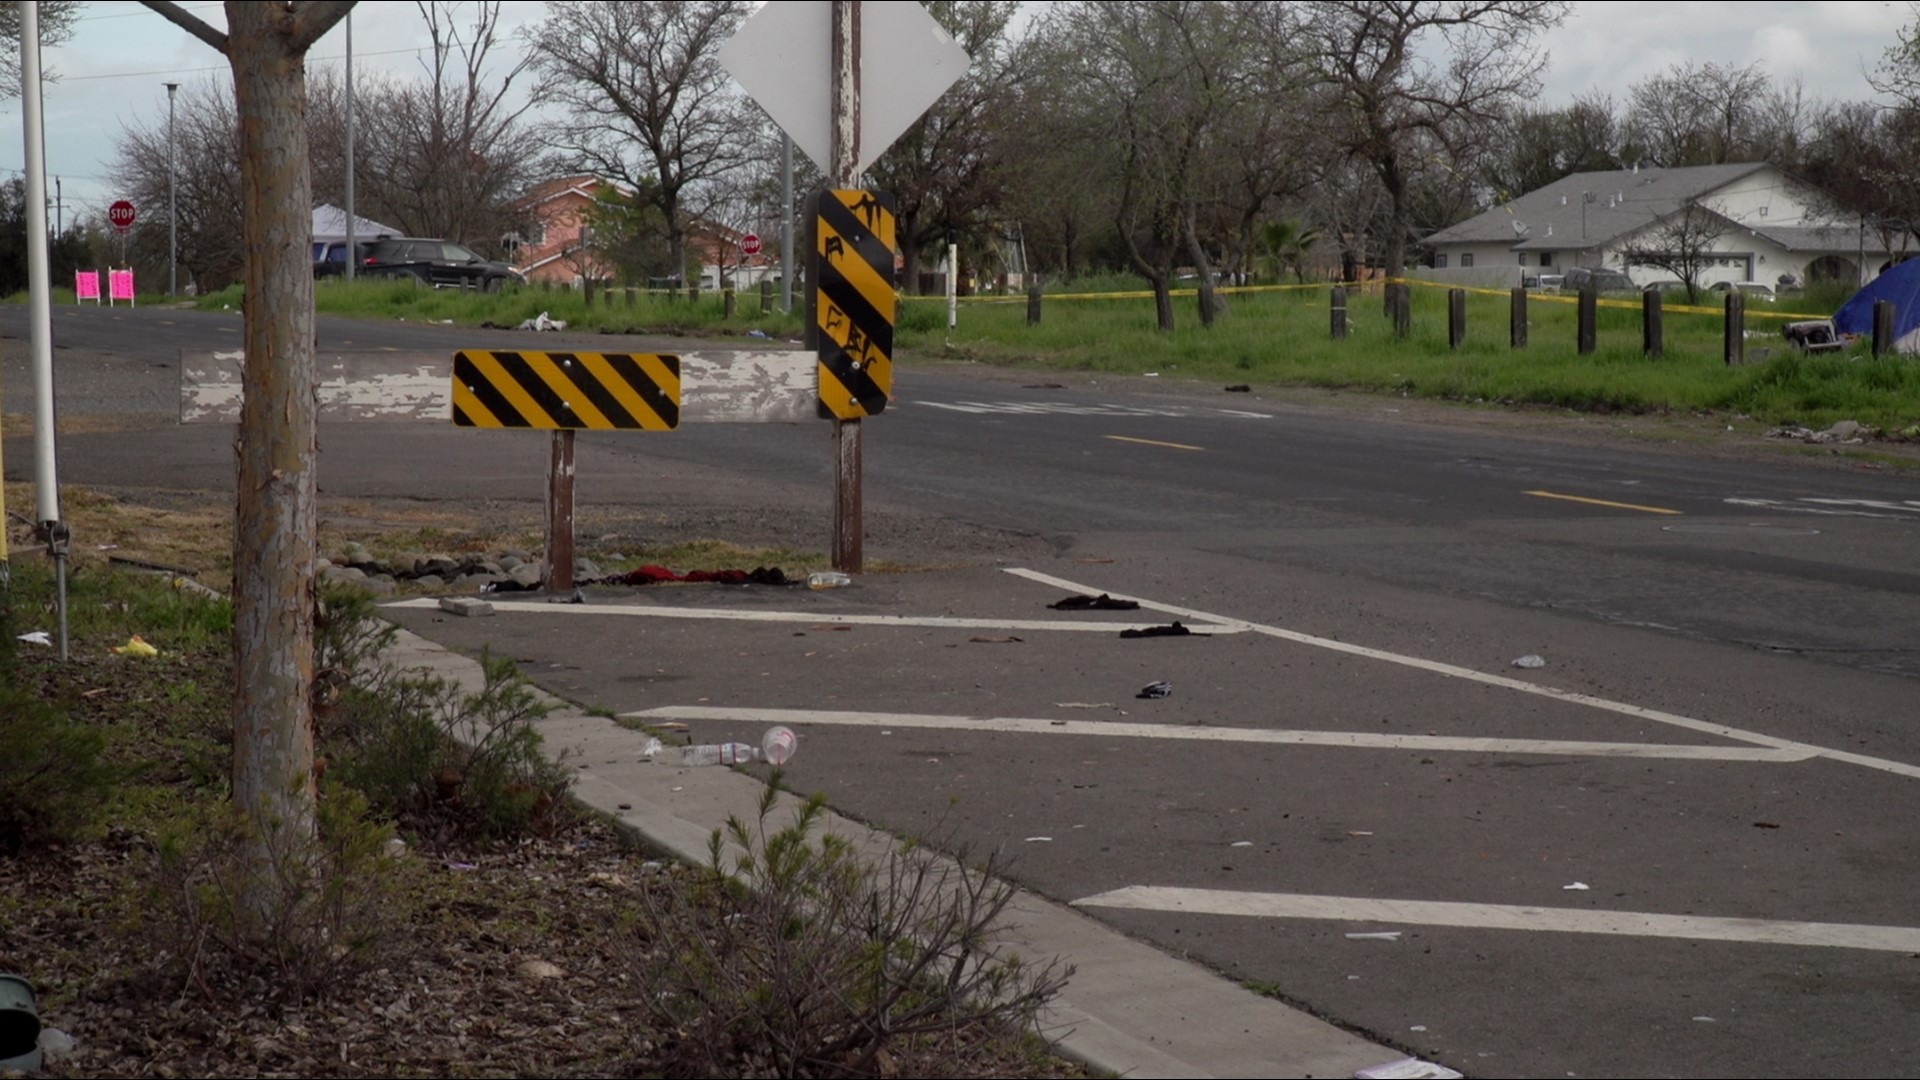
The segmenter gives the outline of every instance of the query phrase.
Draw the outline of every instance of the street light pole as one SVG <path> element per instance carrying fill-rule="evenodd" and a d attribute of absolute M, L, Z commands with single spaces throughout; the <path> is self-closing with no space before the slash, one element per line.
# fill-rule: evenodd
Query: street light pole
<path fill-rule="evenodd" d="M 175 97 L 179 84 L 170 82 L 165 84 L 168 95 L 169 119 L 168 129 L 169 167 L 169 295 L 178 298 L 177 270 L 177 200 L 176 195 L 177 179 L 175 125 Z"/>

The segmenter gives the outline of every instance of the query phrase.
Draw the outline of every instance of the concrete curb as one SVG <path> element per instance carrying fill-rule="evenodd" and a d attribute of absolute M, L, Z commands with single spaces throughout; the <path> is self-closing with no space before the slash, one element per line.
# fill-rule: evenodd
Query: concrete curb
<path fill-rule="evenodd" d="M 1173 1078 L 1345 1076 L 1404 1057 L 1106 927 L 1083 913 L 1022 890 L 1009 906 L 1014 918 L 1002 938 L 1027 956 L 1063 959 L 1077 972 L 1043 1017 L 1043 1033 L 1059 1052 L 1105 1073 Z M 641 843 L 687 861 L 706 862 L 710 835 L 733 814 L 751 820 L 765 787 L 758 780 L 730 769 L 670 767 L 648 763 L 640 754 L 648 736 L 540 693 L 555 710 L 539 725 L 549 751 L 575 766 L 573 796 L 581 805 L 603 815 Z M 479 662 L 401 629 L 387 658 L 401 668 L 427 671 L 472 691 L 484 684 Z M 826 826 L 874 855 L 884 856 L 894 839 L 831 812 Z M 799 800 L 782 795 L 781 813 L 798 806 Z"/>

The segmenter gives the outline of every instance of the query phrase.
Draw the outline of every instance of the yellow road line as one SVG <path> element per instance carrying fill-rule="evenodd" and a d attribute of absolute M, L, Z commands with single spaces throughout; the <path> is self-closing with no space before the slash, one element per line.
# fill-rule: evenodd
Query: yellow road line
<path fill-rule="evenodd" d="M 1666 515 L 1681 515 L 1682 511 L 1673 509 L 1626 503 L 1537 490 L 1523 492 L 1531 496 L 1568 501 L 1592 505 Z"/>
<path fill-rule="evenodd" d="M 1111 440 L 1192 451 L 1204 451 L 1203 447 L 1156 440 L 1115 435 L 1108 435 L 1104 437 Z"/>

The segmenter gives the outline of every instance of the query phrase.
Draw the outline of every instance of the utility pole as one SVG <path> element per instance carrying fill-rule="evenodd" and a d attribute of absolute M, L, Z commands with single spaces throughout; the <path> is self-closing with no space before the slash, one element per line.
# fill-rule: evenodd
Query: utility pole
<path fill-rule="evenodd" d="M 831 136 L 829 184 L 848 190 L 857 184 L 856 166 L 859 160 L 860 0 L 831 0 Z M 863 572 L 862 428 L 860 419 L 836 419 L 834 423 L 836 480 L 832 554 L 833 567 L 847 573 Z M 818 287 L 816 282 L 808 282 L 810 290 Z"/>
<path fill-rule="evenodd" d="M 355 243 L 355 224 L 356 220 L 354 176 L 355 172 L 354 89 L 352 62 L 352 17 L 350 11 L 345 18 L 345 77 L 346 89 L 345 134 L 346 147 L 345 162 L 345 196 L 344 277 L 349 282 L 354 281 L 357 258 Z"/>
<path fill-rule="evenodd" d="M 34 378 L 36 523 L 56 564 L 60 659 L 64 662 L 69 658 L 66 582 L 70 535 L 67 524 L 61 520 L 57 478 L 51 322 L 51 300 L 45 166 L 43 92 L 37 4 L 22 1 L 19 14 L 27 224 L 27 259 L 29 279 L 29 344 Z"/>
<path fill-rule="evenodd" d="M 781 308 L 783 312 L 792 312 L 794 265 L 793 147 L 792 137 L 782 131 L 781 285 Z"/>
<path fill-rule="evenodd" d="M 168 95 L 169 121 L 168 128 L 169 166 L 169 296 L 178 297 L 177 266 L 177 156 L 175 134 L 175 97 L 179 84 L 170 82 L 165 84 Z"/>

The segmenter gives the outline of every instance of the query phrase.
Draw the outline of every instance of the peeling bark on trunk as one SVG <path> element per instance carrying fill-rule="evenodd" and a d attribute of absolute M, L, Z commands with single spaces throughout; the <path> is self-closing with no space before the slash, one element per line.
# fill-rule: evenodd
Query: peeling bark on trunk
<path fill-rule="evenodd" d="M 234 800 L 260 832 L 275 829 L 294 836 L 311 835 L 314 825 L 312 697 L 316 546 L 316 456 L 313 279 L 309 255 L 310 199 L 304 46 L 294 48 L 284 34 L 285 9 L 278 5 L 229 2 L 229 50 L 241 127 L 245 235 L 244 400 L 238 445 L 234 588 L 235 700 Z"/>

